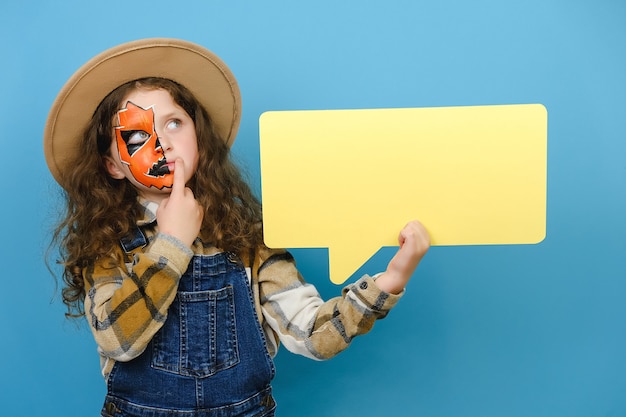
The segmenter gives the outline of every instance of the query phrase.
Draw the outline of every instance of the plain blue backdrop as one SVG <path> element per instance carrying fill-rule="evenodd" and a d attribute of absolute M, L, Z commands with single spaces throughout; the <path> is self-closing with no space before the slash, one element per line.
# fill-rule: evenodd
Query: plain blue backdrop
<path fill-rule="evenodd" d="M 278 374 L 274 383 L 280 416 L 579 417 L 626 417 L 626 2 L 619 0 L 537 0 L 515 1 L 480 0 L 282 1 L 150 1 L 138 2 L 34 1 L 3 0 L 0 6 L 0 120 L 4 178 L 1 223 L 2 294 L 0 305 L 0 415 L 5 416 L 98 416 L 105 390 L 92 337 L 84 324 L 65 320 L 53 279 L 43 261 L 58 206 L 58 189 L 44 163 L 41 135 L 50 105 L 67 78 L 92 55 L 122 42 L 145 37 L 176 37 L 198 42 L 220 55 L 238 77 L 244 100 L 243 122 L 233 150 L 259 193 L 258 115 L 269 110 L 405 107 L 541 103 L 548 109 L 548 181 L 547 238 L 538 245 L 433 247 L 408 286 L 405 298 L 388 317 L 336 359 L 318 363 L 281 351 L 276 359 Z M 341 290 L 329 282 L 325 249 L 294 251 L 303 274 L 328 298 Z M 384 247 L 358 273 L 382 271 L 395 250 Z"/>

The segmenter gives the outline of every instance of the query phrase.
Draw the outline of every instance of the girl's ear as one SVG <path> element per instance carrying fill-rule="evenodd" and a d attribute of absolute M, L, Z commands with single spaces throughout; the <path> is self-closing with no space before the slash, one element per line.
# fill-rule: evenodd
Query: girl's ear
<path fill-rule="evenodd" d="M 114 161 L 112 157 L 108 156 L 104 156 L 104 161 L 107 171 L 112 178 L 117 179 L 123 179 L 126 177 L 125 174 L 120 168 L 116 162 L 117 161 Z"/>

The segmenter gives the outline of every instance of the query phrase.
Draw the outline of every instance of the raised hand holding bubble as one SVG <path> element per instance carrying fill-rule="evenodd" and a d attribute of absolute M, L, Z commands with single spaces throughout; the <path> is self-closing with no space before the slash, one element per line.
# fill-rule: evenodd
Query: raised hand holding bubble
<path fill-rule="evenodd" d="M 424 226 L 419 221 L 411 221 L 399 232 L 398 241 L 400 247 L 389 263 L 384 274 L 378 277 L 376 283 L 381 290 L 391 293 L 399 293 L 405 287 L 419 263 L 430 247 L 430 236 Z"/>

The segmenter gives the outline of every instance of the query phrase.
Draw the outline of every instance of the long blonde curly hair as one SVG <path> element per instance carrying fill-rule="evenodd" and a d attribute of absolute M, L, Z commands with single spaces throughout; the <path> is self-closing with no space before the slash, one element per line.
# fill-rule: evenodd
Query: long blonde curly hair
<path fill-rule="evenodd" d="M 198 144 L 199 160 L 197 170 L 188 185 L 205 211 L 200 233 L 211 238 L 216 247 L 242 255 L 262 245 L 261 206 L 230 156 L 230 149 L 222 138 L 218 136 L 206 111 L 188 89 L 173 81 L 161 78 L 144 78 L 121 85 L 104 98 L 94 113 L 81 139 L 79 156 L 70 164 L 71 170 L 64 178 L 64 188 L 63 193 L 65 204 L 62 217 L 54 231 L 51 246 L 58 246 L 63 279 L 62 299 L 67 308 L 66 316 L 77 317 L 84 314 L 83 303 L 85 296 L 82 270 L 98 261 L 109 258 L 114 262 L 121 262 L 111 257 L 119 242 L 135 225 L 142 212 L 137 199 L 137 191 L 126 179 L 116 180 L 108 175 L 104 162 L 104 156 L 108 155 L 114 135 L 115 116 L 122 105 L 122 100 L 136 89 L 163 89 L 170 93 L 174 101 L 184 109 L 194 121 Z"/>

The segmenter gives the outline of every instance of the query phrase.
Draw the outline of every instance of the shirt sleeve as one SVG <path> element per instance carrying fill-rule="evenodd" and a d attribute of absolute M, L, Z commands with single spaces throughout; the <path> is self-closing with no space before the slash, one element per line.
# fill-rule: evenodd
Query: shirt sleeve
<path fill-rule="evenodd" d="M 154 335 L 162 326 L 166 318 L 168 308 L 174 299 L 179 281 L 193 255 L 190 249 L 173 237 L 157 233 L 154 239 L 144 250 L 134 254 L 129 265 L 115 265 L 110 261 L 104 261 L 84 270 L 86 296 L 85 301 L 85 313 L 101 354 L 117 361 L 128 361 L 140 355 Z"/>
<path fill-rule="evenodd" d="M 354 337 L 364 334 L 371 330 L 376 320 L 385 317 L 405 292 L 395 295 L 381 291 L 376 285 L 373 278 L 366 275 L 343 288 L 342 295 L 331 299 L 325 302 L 313 285 L 306 283 L 296 267 L 294 258 L 286 251 L 275 252 L 261 260 L 261 265 L 258 271 L 259 292 L 263 315 L 267 323 L 277 335 L 282 343 L 289 351 L 317 360 L 323 360 L 333 357 L 348 347 Z"/>

